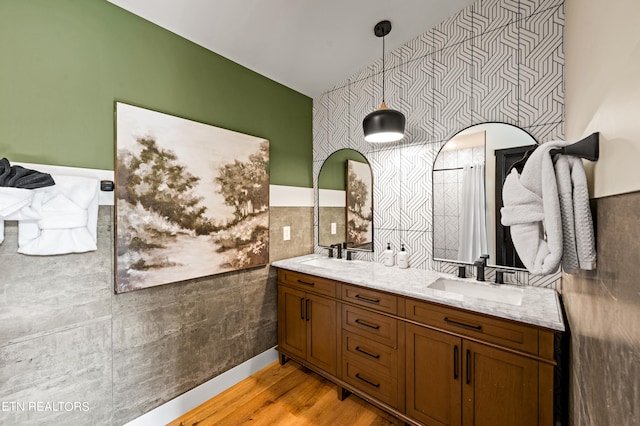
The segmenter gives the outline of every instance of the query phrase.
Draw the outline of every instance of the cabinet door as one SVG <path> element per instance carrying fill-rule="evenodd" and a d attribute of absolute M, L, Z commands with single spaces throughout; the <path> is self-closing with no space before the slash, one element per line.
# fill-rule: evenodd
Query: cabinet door
<path fill-rule="evenodd" d="M 337 371 L 337 305 L 336 301 L 307 293 L 306 315 L 307 323 L 307 360 L 311 363 L 331 374 L 335 375 Z"/>
<path fill-rule="evenodd" d="M 461 367 L 462 353 L 462 339 L 450 335 L 414 325 L 409 323 L 406 327 L 406 399 L 406 410 L 408 415 L 427 425 L 461 425 L 461 387 L 462 371 Z"/>
<path fill-rule="evenodd" d="M 538 362 L 528 358 L 473 342 L 464 340 L 463 365 L 463 417 L 465 425 L 486 426 L 507 426 L 518 425 L 525 426 L 538 424 Z"/>
<path fill-rule="evenodd" d="M 307 323 L 305 318 L 306 302 L 305 293 L 285 286 L 278 286 L 278 342 L 280 347 L 291 354 L 302 358 L 306 358 L 306 331 Z"/>

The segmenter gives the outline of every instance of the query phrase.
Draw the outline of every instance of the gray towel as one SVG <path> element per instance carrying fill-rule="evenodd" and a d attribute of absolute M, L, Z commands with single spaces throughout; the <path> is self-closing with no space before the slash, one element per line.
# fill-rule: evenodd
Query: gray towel
<path fill-rule="evenodd" d="M 594 233 L 589 201 L 587 182 L 582 160 L 576 157 L 560 155 L 556 160 L 555 168 L 562 219 L 563 239 L 563 246 L 562 267 L 565 272 L 571 274 L 576 273 L 578 269 L 589 270 L 595 269 L 596 258 Z"/>
<path fill-rule="evenodd" d="M 49 174 L 29 169 L 19 166 L 11 166 L 9 161 L 5 158 L 0 159 L 0 187 L 10 187 L 26 189 L 35 189 L 55 185 L 55 182 Z"/>

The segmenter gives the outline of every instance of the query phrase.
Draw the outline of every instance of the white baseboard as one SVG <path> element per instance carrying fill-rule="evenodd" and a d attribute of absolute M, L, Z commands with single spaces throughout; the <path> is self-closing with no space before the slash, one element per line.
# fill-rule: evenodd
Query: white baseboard
<path fill-rule="evenodd" d="M 126 424 L 126 426 L 156 426 L 160 424 L 166 424 L 172 421 L 193 409 L 272 363 L 278 359 L 278 354 L 274 347 L 256 356 L 189 391 L 173 399 Z"/>

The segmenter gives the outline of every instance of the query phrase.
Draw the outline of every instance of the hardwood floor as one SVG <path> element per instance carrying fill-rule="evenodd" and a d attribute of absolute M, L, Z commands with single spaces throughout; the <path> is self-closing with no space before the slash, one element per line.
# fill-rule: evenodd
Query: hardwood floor
<path fill-rule="evenodd" d="M 397 419 L 352 395 L 342 401 L 338 401 L 336 386 L 314 373 L 305 369 L 293 361 L 288 361 L 284 366 L 274 363 L 170 423 L 169 426 L 208 426 L 215 425 L 232 426 L 249 424 L 254 425 L 287 425 L 367 426 L 396 425 Z"/>

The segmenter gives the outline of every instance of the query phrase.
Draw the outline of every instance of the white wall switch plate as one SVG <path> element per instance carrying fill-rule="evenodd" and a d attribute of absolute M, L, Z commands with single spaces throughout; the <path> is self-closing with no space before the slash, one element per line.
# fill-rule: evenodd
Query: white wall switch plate
<path fill-rule="evenodd" d="M 284 226 L 283 229 L 283 240 L 286 241 L 290 240 L 291 238 L 290 226 Z"/>
<path fill-rule="evenodd" d="M 331 235 L 335 235 L 337 232 L 337 224 L 335 223 L 331 223 Z"/>

